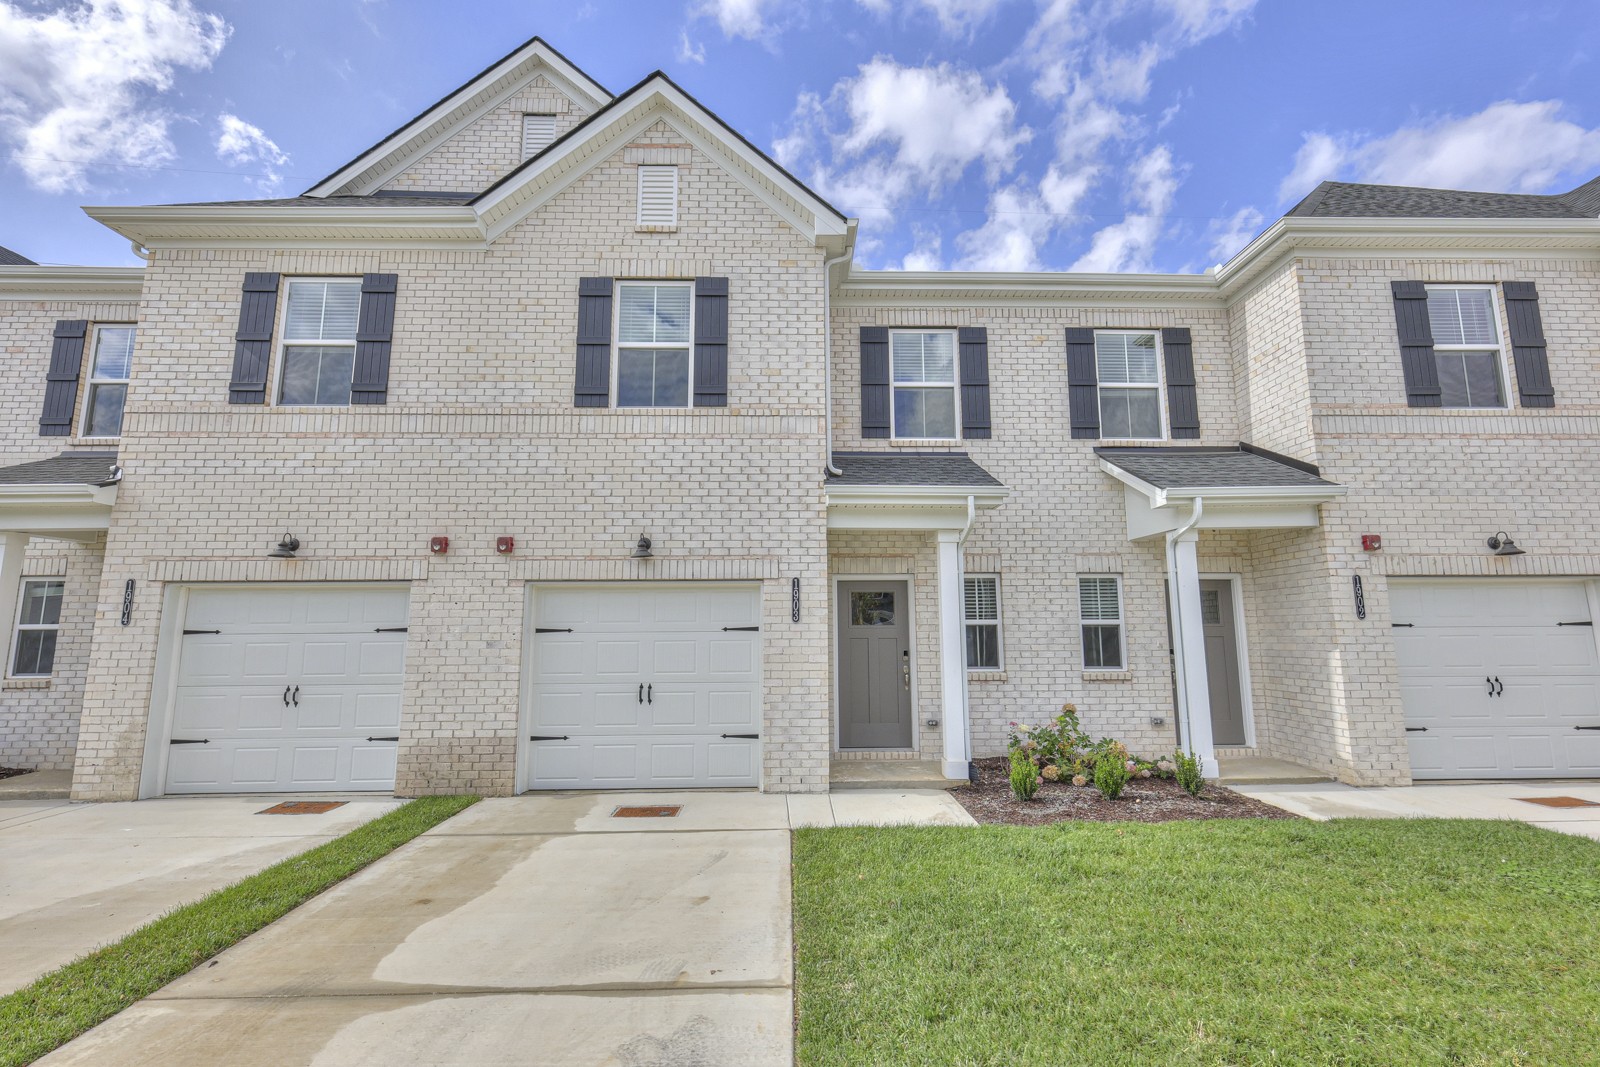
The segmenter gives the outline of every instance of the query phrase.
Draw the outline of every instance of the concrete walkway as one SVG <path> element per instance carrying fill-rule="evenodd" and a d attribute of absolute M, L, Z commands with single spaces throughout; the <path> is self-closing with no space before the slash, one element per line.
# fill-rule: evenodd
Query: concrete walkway
<path fill-rule="evenodd" d="M 966 814 L 946 795 L 812 797 L 702 792 L 694 793 L 557 794 L 485 801 L 412 842 L 39 1063 L 174 1066 L 225 1063 L 239 1067 L 298 1065 L 594 1065 L 789 1065 L 792 1061 L 792 972 L 789 829 L 793 825 L 886 820 L 955 823 Z M 682 805 L 675 818 L 620 818 L 612 813 L 619 806 Z"/>
<path fill-rule="evenodd" d="M 353 828 L 400 804 L 390 798 L 360 798 L 323 815 L 255 815 L 278 798 L 221 797 L 152 800 L 136 803 L 72 804 L 65 801 L 0 800 L 0 996 L 30 983 L 33 979 L 133 930 L 177 906 L 192 901 Z"/>
<path fill-rule="evenodd" d="M 1229 785 L 1236 791 L 1311 819 L 1427 817 L 1444 818 L 1512 819 L 1553 830 L 1600 840 L 1600 781 L 1588 780 L 1426 784 L 1388 788 L 1360 788 L 1336 783 L 1264 785 Z M 1566 798 L 1590 802 L 1593 806 L 1553 807 L 1529 802 L 1530 798 Z"/>

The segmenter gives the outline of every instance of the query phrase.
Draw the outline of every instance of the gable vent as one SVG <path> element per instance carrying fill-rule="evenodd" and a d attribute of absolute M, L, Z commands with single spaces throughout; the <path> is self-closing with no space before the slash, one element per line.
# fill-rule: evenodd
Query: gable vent
<path fill-rule="evenodd" d="M 523 142 L 522 151 L 523 159 L 528 159 L 544 149 L 554 140 L 556 116 L 552 114 L 524 114 L 523 119 Z"/>
<path fill-rule="evenodd" d="M 639 166 L 638 171 L 638 225 L 652 227 L 671 227 L 677 225 L 678 171 L 675 166 Z"/>

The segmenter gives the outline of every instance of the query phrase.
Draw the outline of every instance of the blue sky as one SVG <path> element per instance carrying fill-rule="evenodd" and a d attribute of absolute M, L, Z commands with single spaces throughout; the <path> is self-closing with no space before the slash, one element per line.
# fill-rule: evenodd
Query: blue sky
<path fill-rule="evenodd" d="M 613 92 L 660 68 L 862 224 L 858 263 L 878 268 L 1198 271 L 1224 259 L 1323 178 L 1530 192 L 1560 192 L 1600 173 L 1600 7 L 1594 0 L 1338 0 L 812 0 L 705 0 L 436 3 L 417 0 L 96 0 L 87 4 L 0 0 L 0 244 L 46 263 L 136 264 L 124 241 L 84 217 L 78 205 L 236 199 L 297 194 L 525 39 L 538 33 Z"/>

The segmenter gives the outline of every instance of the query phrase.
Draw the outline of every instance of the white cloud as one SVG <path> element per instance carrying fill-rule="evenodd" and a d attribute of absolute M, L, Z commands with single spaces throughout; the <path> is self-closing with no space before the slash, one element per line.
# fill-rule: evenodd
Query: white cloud
<path fill-rule="evenodd" d="M 259 185 L 268 190 L 276 189 L 281 183 L 282 177 L 281 169 L 290 159 L 262 129 L 229 113 L 219 115 L 216 153 L 219 160 L 234 165 L 255 164 L 264 168 Z"/>
<path fill-rule="evenodd" d="M 1020 181 L 998 189 L 991 195 L 985 225 L 958 235 L 956 243 L 962 255 L 958 265 L 963 269 L 989 271 L 1028 271 L 1042 269 L 1039 249 L 1052 235 L 1081 219 L 1080 208 L 1097 175 L 1095 168 L 1065 171 L 1052 166 L 1035 189 Z"/>
<path fill-rule="evenodd" d="M 1561 100 L 1524 102 L 1500 101 L 1465 117 L 1447 116 L 1401 128 L 1383 137 L 1354 134 L 1331 135 L 1323 132 L 1305 134 L 1291 171 L 1280 184 L 1280 198 L 1285 202 L 1304 195 L 1321 180 L 1343 177 L 1372 183 L 1524 193 L 1546 192 L 1561 177 L 1592 172 L 1600 163 L 1600 128 L 1587 128 L 1561 117 Z"/>
<path fill-rule="evenodd" d="M 1245 206 L 1226 219 L 1214 219 L 1208 227 L 1207 235 L 1211 242 L 1209 252 L 1214 262 L 1220 264 L 1228 261 L 1261 231 L 1265 219 L 1263 213 L 1253 207 Z"/>
<path fill-rule="evenodd" d="M 1172 27 L 1185 43 L 1193 44 L 1232 29 L 1251 14 L 1258 0 L 1154 0 L 1153 7 L 1170 18 Z"/>
<path fill-rule="evenodd" d="M 1101 272 L 1140 272 L 1153 270 L 1150 257 L 1164 225 L 1166 215 L 1170 210 L 1180 181 L 1169 149 L 1162 144 L 1136 160 L 1128 174 L 1130 206 L 1134 208 L 1122 221 L 1103 228 L 1095 234 L 1090 247 L 1070 269 L 1076 271 Z"/>
<path fill-rule="evenodd" d="M 88 169 L 97 164 L 159 165 L 175 157 L 168 131 L 171 117 L 152 100 L 171 88 L 178 69 L 207 69 L 225 44 L 231 30 L 220 17 L 198 11 L 189 0 L 96 0 L 46 13 L 34 13 L 13 2 L 0 0 L 0 134 L 12 144 L 13 159 L 33 186 L 51 193 L 85 190 Z"/>
<path fill-rule="evenodd" d="M 697 44 L 691 41 L 686 31 L 681 31 L 678 55 L 679 61 L 690 62 L 703 65 L 706 60 L 705 48 L 703 43 Z"/>
<path fill-rule="evenodd" d="M 945 33 L 954 36 L 966 36 L 993 15 L 1007 0 L 902 0 L 902 9 L 911 12 L 925 12 L 933 15 Z M 889 14 L 893 8 L 892 0 L 857 0 L 859 5 L 880 16 Z"/>
<path fill-rule="evenodd" d="M 762 41 L 768 39 L 774 27 L 769 20 L 774 12 L 783 9 L 778 0 L 699 0 L 691 10 L 694 15 L 715 19 L 725 37 Z"/>
<path fill-rule="evenodd" d="M 909 271 L 936 271 L 942 269 L 943 264 L 942 251 L 942 235 L 936 227 L 915 225 L 912 228 L 914 244 L 913 250 L 907 254 L 899 265 L 899 269 Z"/>

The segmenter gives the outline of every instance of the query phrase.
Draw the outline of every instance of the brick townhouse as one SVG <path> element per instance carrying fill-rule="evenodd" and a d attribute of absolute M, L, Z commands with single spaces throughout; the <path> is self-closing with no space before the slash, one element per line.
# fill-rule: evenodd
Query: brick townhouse
<path fill-rule="evenodd" d="M 1041 721 L 1072 700 L 1092 733 L 1122 736 L 1135 751 L 1278 756 L 1353 783 L 1600 775 L 1600 667 L 1593 624 L 1600 588 L 1600 181 L 1551 197 L 1325 183 L 1226 264 L 1201 276 L 864 271 L 852 263 L 856 225 L 659 72 L 615 96 L 535 38 L 299 196 L 276 200 L 86 209 L 140 252 L 143 268 L 38 267 L 12 254 L 1 260 L 0 617 L 8 626 L 0 704 L 0 764 L 72 769 L 74 797 L 111 800 L 181 793 L 342 790 L 423 793 L 705 786 L 824 792 L 837 761 L 906 759 L 960 779 L 972 758 L 1003 752 L 1010 720 Z"/>

